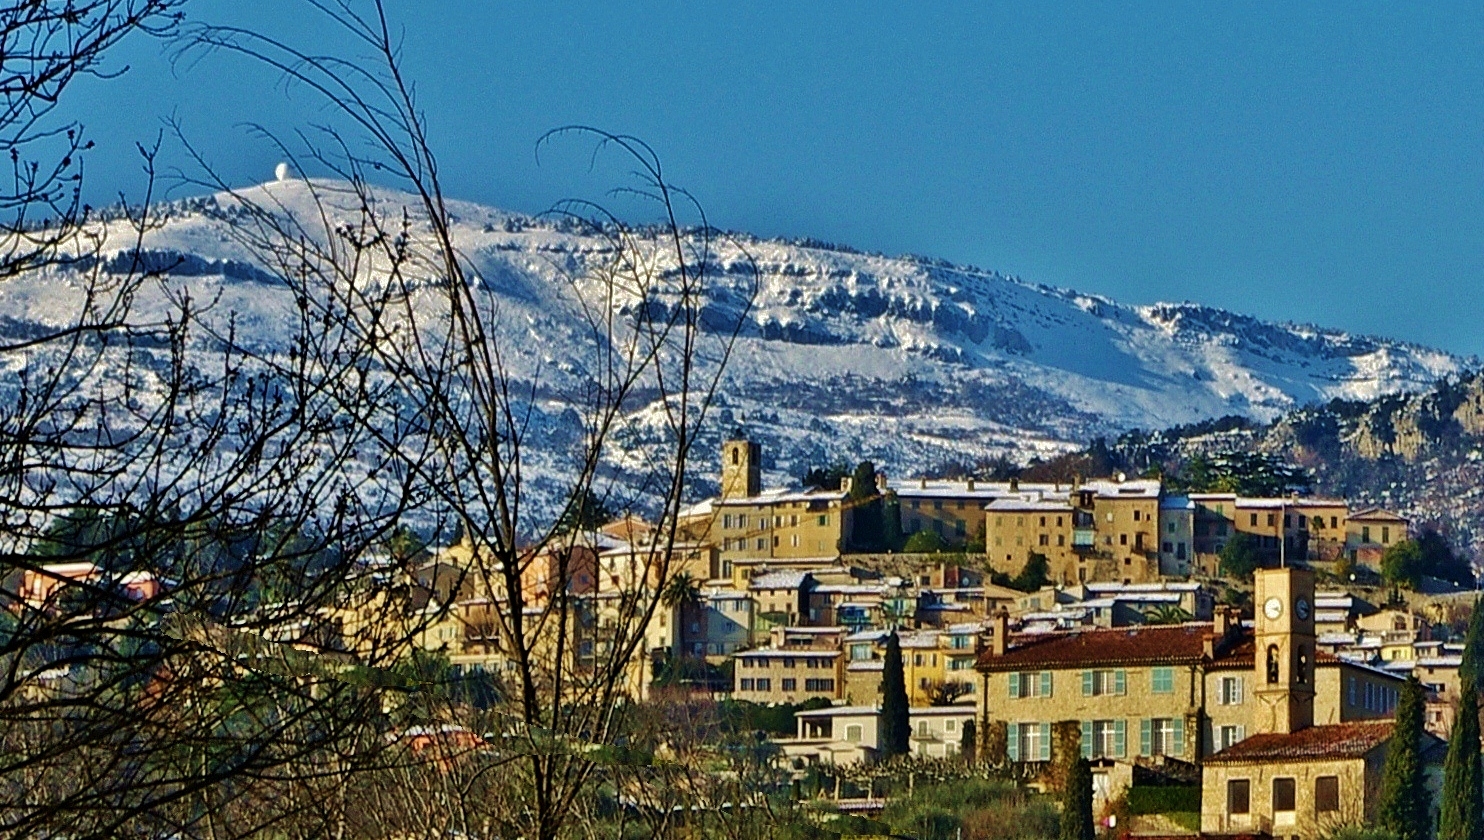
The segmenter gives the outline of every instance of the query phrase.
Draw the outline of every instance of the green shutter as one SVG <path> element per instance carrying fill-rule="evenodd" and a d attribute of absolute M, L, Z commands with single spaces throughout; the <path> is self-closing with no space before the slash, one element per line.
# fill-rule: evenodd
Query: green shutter
<path fill-rule="evenodd" d="M 1083 696 L 1092 696 L 1093 692 L 1093 688 L 1094 676 L 1092 671 L 1082 671 L 1082 690 Z"/>
<path fill-rule="evenodd" d="M 1020 697 L 1021 678 L 1021 674 L 1017 672 L 1013 672 L 1009 674 L 1009 697 L 1016 698 Z"/>
<path fill-rule="evenodd" d="M 1052 694 L 1052 673 L 1049 671 L 1043 671 L 1040 675 L 1040 688 L 1041 696 L 1049 698 Z"/>
<path fill-rule="evenodd" d="M 1183 757 L 1185 752 L 1184 737 L 1185 722 L 1183 718 L 1178 718 L 1173 721 L 1173 751 L 1176 756 Z"/>
<path fill-rule="evenodd" d="M 1081 722 L 1081 733 L 1080 746 L 1082 758 L 1092 759 L 1092 722 L 1085 720 Z"/>
<path fill-rule="evenodd" d="M 1152 749 L 1152 723 L 1150 719 L 1140 719 L 1140 750 L 1139 755 L 1143 756 L 1147 756 L 1151 755 Z"/>
<path fill-rule="evenodd" d="M 1126 694 L 1126 670 L 1119 669 L 1115 673 L 1115 684 L 1113 693 L 1120 696 Z"/>
<path fill-rule="evenodd" d="M 1015 762 L 1020 761 L 1019 727 L 1021 725 L 1017 723 L 1009 723 L 1007 729 L 1007 754 L 1010 761 Z"/>
<path fill-rule="evenodd" d="M 1051 739 L 1051 724 L 1048 722 L 1042 722 L 1040 726 L 1039 760 L 1044 761 L 1050 761 Z"/>
<path fill-rule="evenodd" d="M 1121 758 L 1126 756 L 1126 720 L 1122 719 L 1118 719 L 1114 721 L 1114 756 Z"/>

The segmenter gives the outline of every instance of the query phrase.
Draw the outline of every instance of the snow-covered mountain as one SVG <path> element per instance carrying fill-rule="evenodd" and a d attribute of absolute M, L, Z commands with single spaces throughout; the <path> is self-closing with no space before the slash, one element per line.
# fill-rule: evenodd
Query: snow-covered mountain
<path fill-rule="evenodd" d="M 741 235 L 713 242 L 710 268 L 716 278 L 702 321 L 719 328 L 746 313 L 743 333 L 727 369 L 712 437 L 741 425 L 765 443 L 765 466 L 777 480 L 832 461 L 871 458 L 892 475 L 920 474 L 946 462 L 1004 455 L 1019 459 L 1066 450 L 1094 436 L 1132 427 L 1156 428 L 1232 413 L 1268 420 L 1293 407 L 1333 398 L 1362 399 L 1421 389 L 1476 362 L 1417 345 L 1302 325 L 1276 324 L 1191 303 L 1133 305 L 930 259 L 870 254 L 814 242 L 766 240 Z M 454 237 L 498 310 L 497 331 L 519 373 L 580 381 L 584 362 L 565 352 L 582 341 L 570 279 L 611 254 L 607 241 L 556 220 L 533 218 L 466 203 L 454 203 Z M 173 267 L 169 282 L 235 316 L 239 335 L 267 350 L 286 339 L 295 301 L 226 229 L 231 199 L 217 196 L 171 204 L 161 225 L 145 234 L 142 247 Z M 81 284 L 68 271 L 55 269 L 0 283 L 0 337 L 34 334 L 38 325 L 61 326 L 75 313 Z M 252 199 L 316 220 L 305 182 L 285 180 L 250 189 Z M 542 390 L 538 409 L 554 441 L 570 430 L 559 387 Z M 409 201 L 408 197 L 386 190 L 377 197 L 384 211 Z M 135 308 L 142 318 L 164 302 L 141 294 Z M 133 245 L 121 232 L 106 247 L 118 253 Z M 748 308 L 754 264 L 760 273 Z"/>

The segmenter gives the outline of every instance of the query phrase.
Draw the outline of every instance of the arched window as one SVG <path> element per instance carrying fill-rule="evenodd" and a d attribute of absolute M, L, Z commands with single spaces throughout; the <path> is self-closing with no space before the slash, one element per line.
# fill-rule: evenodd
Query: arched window
<path fill-rule="evenodd" d="M 1298 658 L 1296 680 L 1298 684 L 1307 684 L 1307 674 L 1309 663 L 1309 658 L 1306 646 L 1300 645 L 1297 649 Z"/>
<path fill-rule="evenodd" d="M 1274 684 L 1279 682 L 1280 667 L 1279 664 L 1279 647 L 1275 644 L 1269 646 L 1267 650 L 1267 683 Z"/>

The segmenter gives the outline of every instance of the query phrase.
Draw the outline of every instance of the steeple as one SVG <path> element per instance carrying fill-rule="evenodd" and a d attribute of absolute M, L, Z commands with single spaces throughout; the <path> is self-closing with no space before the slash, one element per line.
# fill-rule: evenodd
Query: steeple
<path fill-rule="evenodd" d="M 1255 574 L 1255 697 L 1259 705 L 1253 723 L 1259 733 L 1292 733 L 1313 725 L 1315 636 L 1313 611 L 1314 575 L 1308 568 L 1259 569 Z"/>
<path fill-rule="evenodd" d="M 730 499 L 757 496 L 761 491 L 761 448 L 759 444 L 743 437 L 740 432 L 725 441 L 722 448 L 721 493 L 723 499 Z"/>

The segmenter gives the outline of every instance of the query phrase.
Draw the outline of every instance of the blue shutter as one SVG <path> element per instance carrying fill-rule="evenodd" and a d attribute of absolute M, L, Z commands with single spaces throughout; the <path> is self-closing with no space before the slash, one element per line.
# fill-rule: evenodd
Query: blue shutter
<path fill-rule="evenodd" d="M 1042 722 L 1040 726 L 1039 760 L 1044 761 L 1050 761 L 1051 737 L 1051 724 L 1048 722 Z"/>
<path fill-rule="evenodd" d="M 1176 756 L 1183 757 L 1185 752 L 1184 737 L 1185 722 L 1183 718 L 1176 718 L 1173 722 L 1173 751 Z"/>
<path fill-rule="evenodd" d="M 1040 692 L 1042 697 L 1050 697 L 1052 694 L 1052 673 L 1049 671 L 1043 671 L 1040 675 Z"/>
<path fill-rule="evenodd" d="M 1020 723 L 1009 723 L 1007 729 L 1007 751 L 1008 759 L 1013 762 L 1017 762 L 1021 760 L 1020 755 L 1019 732 Z"/>
<path fill-rule="evenodd" d="M 1147 756 L 1151 755 L 1152 749 L 1152 723 L 1150 719 L 1140 719 L 1140 750 L 1139 755 L 1143 756 Z"/>
<path fill-rule="evenodd" d="M 1080 745 L 1082 757 L 1088 759 L 1092 758 L 1092 722 L 1087 720 L 1081 721 L 1081 734 Z"/>
<path fill-rule="evenodd" d="M 1126 693 L 1126 670 L 1119 669 L 1115 673 L 1115 679 L 1114 694 L 1121 696 Z"/>
<path fill-rule="evenodd" d="M 1094 676 L 1092 671 L 1082 671 L 1082 690 L 1083 696 L 1092 696 L 1093 692 L 1093 680 Z"/>
<path fill-rule="evenodd" d="M 1126 756 L 1126 720 L 1117 718 L 1114 722 L 1114 756 L 1121 758 Z"/>
<path fill-rule="evenodd" d="M 1016 698 L 1020 697 L 1021 679 L 1021 674 L 1017 672 L 1011 672 L 1009 675 L 1009 697 Z"/>

